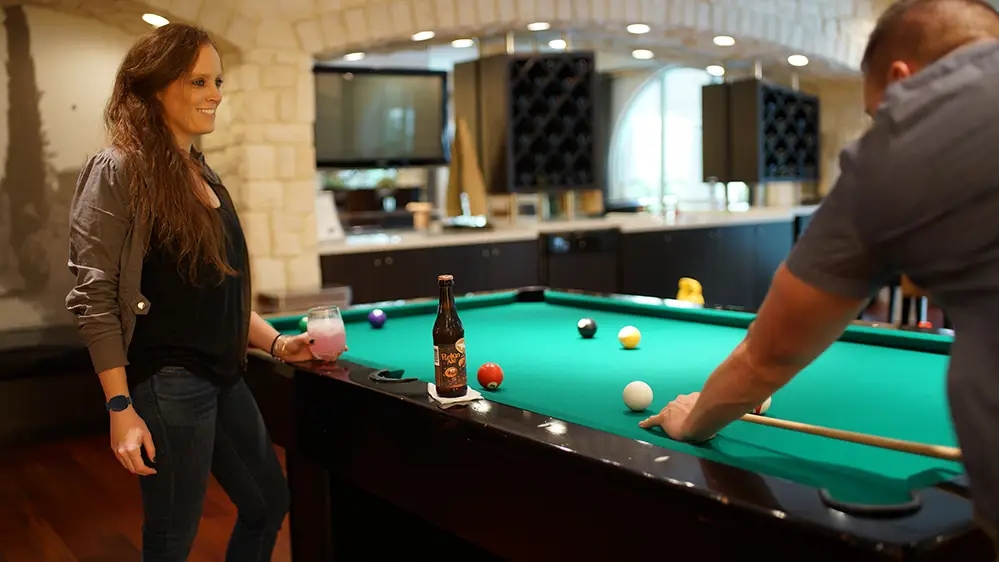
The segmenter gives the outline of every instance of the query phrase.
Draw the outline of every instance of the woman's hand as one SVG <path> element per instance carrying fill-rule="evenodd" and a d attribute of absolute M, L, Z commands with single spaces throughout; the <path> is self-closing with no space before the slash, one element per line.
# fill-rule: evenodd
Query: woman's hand
<path fill-rule="evenodd" d="M 121 412 L 110 412 L 110 425 L 111 447 L 116 457 L 125 468 L 134 474 L 142 476 L 156 474 L 156 470 L 147 466 L 142 458 L 141 450 L 144 446 L 147 456 L 151 462 L 155 462 L 156 451 L 151 435 L 145 422 L 131 406 Z"/>
<path fill-rule="evenodd" d="M 295 336 L 279 336 L 283 341 L 276 342 L 275 347 L 275 356 L 279 359 L 289 362 L 298 362 L 314 360 L 315 358 L 312 352 L 311 345 L 314 341 L 306 332 Z M 327 360 L 330 362 L 336 361 L 343 352 L 347 351 L 346 345 L 344 349 L 337 353 L 332 357 Z"/>

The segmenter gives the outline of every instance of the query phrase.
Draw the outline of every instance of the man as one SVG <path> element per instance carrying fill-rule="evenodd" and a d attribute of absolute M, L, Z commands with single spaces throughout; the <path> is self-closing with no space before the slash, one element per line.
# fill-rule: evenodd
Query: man
<path fill-rule="evenodd" d="M 745 339 L 708 379 L 701 392 L 681 396 L 639 425 L 646 428 L 660 426 L 675 440 L 704 441 L 769 397 L 823 352 L 856 317 L 868 298 L 897 272 L 903 272 L 945 307 L 957 330 L 948 373 L 949 400 L 978 515 L 989 532 L 999 527 L 999 329 L 999 135 L 999 12 L 981 0 L 901 0 L 884 12 L 872 33 L 863 60 L 865 106 L 874 121 L 868 133 L 842 153 L 840 177 L 787 260 L 776 272 L 768 295 Z"/>

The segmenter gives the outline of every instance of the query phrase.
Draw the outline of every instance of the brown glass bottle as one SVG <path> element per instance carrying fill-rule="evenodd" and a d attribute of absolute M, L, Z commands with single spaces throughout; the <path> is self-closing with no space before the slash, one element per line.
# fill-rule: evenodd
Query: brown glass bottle
<path fill-rule="evenodd" d="M 435 368 L 435 384 L 438 396 L 452 398 L 464 396 L 467 392 L 467 381 L 464 330 L 456 308 L 454 294 L 454 281 L 452 275 L 438 275 L 439 297 L 438 313 L 433 329 L 434 358 Z"/>

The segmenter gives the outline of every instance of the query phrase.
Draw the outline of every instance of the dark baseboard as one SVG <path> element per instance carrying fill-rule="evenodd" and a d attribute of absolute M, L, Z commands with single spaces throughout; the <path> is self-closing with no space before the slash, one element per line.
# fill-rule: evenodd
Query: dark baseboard
<path fill-rule="evenodd" d="M 107 430 L 107 418 L 102 390 L 86 349 L 72 331 L 62 327 L 3 333 L 4 346 L 0 346 L 0 448 L 33 443 Z"/>

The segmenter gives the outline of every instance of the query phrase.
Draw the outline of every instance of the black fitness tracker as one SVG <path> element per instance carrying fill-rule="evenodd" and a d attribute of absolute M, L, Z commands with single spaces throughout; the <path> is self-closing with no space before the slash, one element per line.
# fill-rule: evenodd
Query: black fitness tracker
<path fill-rule="evenodd" d="M 106 409 L 109 411 L 119 412 L 128 408 L 133 403 L 130 397 L 123 395 L 118 395 L 111 398 L 106 404 Z"/>

